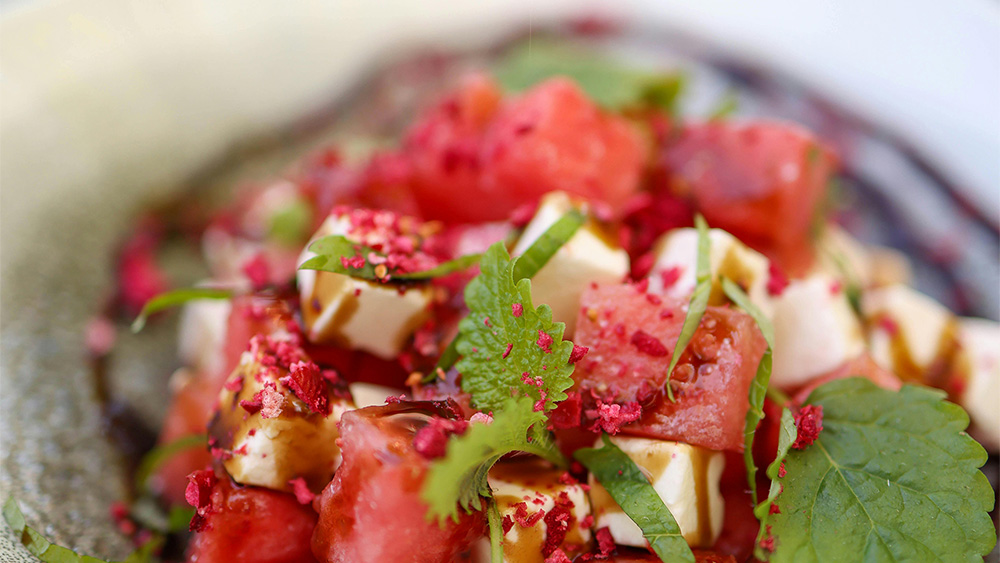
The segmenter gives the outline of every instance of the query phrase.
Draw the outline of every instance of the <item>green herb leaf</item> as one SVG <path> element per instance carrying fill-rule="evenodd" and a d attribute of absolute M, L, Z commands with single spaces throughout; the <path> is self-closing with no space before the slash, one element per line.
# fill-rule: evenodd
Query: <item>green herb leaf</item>
<path fill-rule="evenodd" d="M 739 106 L 739 98 L 737 92 L 730 90 L 724 94 L 710 114 L 708 119 L 713 121 L 727 118 L 737 111 Z"/>
<path fill-rule="evenodd" d="M 300 198 L 271 214 L 269 223 L 268 238 L 290 246 L 300 246 L 309 238 L 313 211 L 309 204 Z"/>
<path fill-rule="evenodd" d="M 456 349 L 462 357 L 455 365 L 462 376 L 462 389 L 470 394 L 473 406 L 485 411 L 496 410 L 505 405 L 512 392 L 544 401 L 544 409 L 548 410 L 567 397 L 565 391 L 574 384 L 571 376 L 574 368 L 568 361 L 574 347 L 572 342 L 563 340 L 564 324 L 553 322 L 551 309 L 546 305 L 534 308 L 531 298 L 531 282 L 525 278 L 515 283 L 516 260 L 512 261 L 502 243 L 494 243 L 481 260 L 481 274 L 472 280 L 465 289 L 465 300 L 470 312 L 460 323 Z M 540 381 L 539 385 L 525 383 L 526 378 Z M 552 341 L 543 347 L 540 342 L 546 338 Z"/>
<path fill-rule="evenodd" d="M 481 254 L 469 254 L 442 263 L 432 269 L 417 272 L 403 273 L 393 273 L 390 277 L 394 279 L 411 280 L 421 280 L 442 277 L 458 271 L 464 270 L 473 265 L 479 262 L 482 256 Z"/>
<path fill-rule="evenodd" d="M 586 220 L 586 215 L 574 207 L 554 223 L 532 243 L 518 259 L 514 271 L 514 281 L 516 282 L 522 279 L 531 278 L 541 270 L 544 266 L 558 251 L 565 244 L 569 241 Z"/>
<path fill-rule="evenodd" d="M 555 76 L 567 76 L 575 82 L 598 104 L 608 109 L 616 110 L 648 103 L 652 103 L 673 113 L 676 101 L 684 82 L 681 73 L 653 73 L 641 71 L 603 57 L 593 51 L 561 43 L 535 40 L 530 43 L 515 49 L 503 60 L 495 71 L 495 75 L 504 88 L 514 91 L 522 91 L 548 78 Z"/>
<path fill-rule="evenodd" d="M 545 428 L 546 418 L 543 412 L 534 412 L 532 400 L 526 397 L 509 397 L 494 410 L 492 422 L 488 424 L 472 423 L 464 435 L 450 437 L 445 456 L 431 464 L 420 495 L 429 506 L 428 516 L 432 518 L 452 518 L 457 520 L 459 507 L 468 511 L 483 509 L 482 498 L 492 496 L 487 480 L 490 468 L 502 457 L 509 453 L 519 451 L 535 454 L 556 464 L 565 466 L 565 461 Z"/>
<path fill-rule="evenodd" d="M 341 235 L 330 235 L 316 240 L 309 245 L 309 250 L 317 255 L 298 266 L 300 270 L 317 270 L 337 273 L 368 280 L 376 280 L 375 267 L 366 257 L 371 253 L 381 256 L 381 254 L 370 247 L 356 243 Z M 366 258 L 361 268 L 353 268 L 345 267 L 340 258 L 345 257 L 349 258 L 359 255 Z"/>
<path fill-rule="evenodd" d="M 757 506 L 754 511 L 756 517 L 762 524 L 759 531 L 755 545 L 759 546 L 766 532 L 767 519 L 770 513 L 771 507 L 783 487 L 780 482 L 780 468 L 797 436 L 797 428 L 794 422 L 794 416 L 788 408 L 784 408 L 781 414 L 779 426 L 779 440 L 775 459 L 767 467 L 766 473 L 770 480 L 769 496 Z"/>
<path fill-rule="evenodd" d="M 857 316 L 863 317 L 861 304 L 862 294 L 862 285 L 857 274 L 851 266 L 848 260 L 843 254 L 830 250 L 826 251 L 846 284 L 844 288 L 845 294 L 852 309 Z"/>
<path fill-rule="evenodd" d="M 533 277 L 551 258 L 561 247 L 569 241 L 586 220 L 586 216 L 578 210 L 572 209 L 549 227 L 539 238 L 534 241 L 516 261 L 514 269 L 514 283 L 518 282 L 522 279 Z M 458 338 L 452 340 L 439 359 L 434 372 L 428 375 L 424 382 L 433 381 L 438 369 L 445 372 L 453 366 L 460 356 L 457 349 Z"/>
<path fill-rule="evenodd" d="M 309 250 L 317 254 L 299 266 L 299 270 L 317 270 L 337 273 L 372 281 L 380 279 L 376 272 L 376 267 L 367 260 L 361 268 L 345 267 L 341 259 L 357 256 L 367 257 L 371 254 L 382 257 L 386 256 L 370 247 L 352 241 L 341 235 L 331 235 L 316 240 L 309 246 Z M 433 268 L 423 271 L 402 273 L 387 270 L 387 279 L 414 281 L 441 277 L 467 268 L 480 260 L 481 254 L 463 256 L 444 262 Z"/>
<path fill-rule="evenodd" d="M 696 214 L 695 220 L 698 236 L 696 271 L 696 285 L 689 302 L 689 306 L 668 367 L 665 385 L 667 392 L 668 399 L 673 402 L 674 398 L 669 381 L 670 377 L 680 358 L 697 329 L 706 310 L 711 291 L 712 281 L 709 258 L 710 254 L 710 241 L 707 223 L 701 214 Z"/>
<path fill-rule="evenodd" d="M 203 434 L 183 436 L 166 444 L 155 447 L 143 456 L 136 470 L 134 478 L 134 489 L 137 494 L 141 494 L 146 490 L 149 478 L 165 462 L 182 451 L 198 447 L 206 448 L 208 437 Z"/>
<path fill-rule="evenodd" d="M 155 313 L 166 309 L 185 304 L 190 301 L 205 299 L 231 299 L 233 290 L 218 288 L 200 288 L 196 287 L 178 289 L 159 294 L 146 302 L 137 318 L 133 322 L 131 327 L 132 333 L 138 333 L 143 329 L 149 317 Z"/>
<path fill-rule="evenodd" d="M 886 390 L 861 377 L 829 381 L 815 390 L 806 402 L 823 407 L 823 429 L 814 443 L 803 450 L 791 450 L 784 461 L 787 477 L 776 501 L 780 511 L 769 516 L 767 524 L 776 549 L 768 557 L 773 562 L 910 561 L 978 561 L 996 545 L 996 535 L 989 513 L 994 504 L 994 493 L 985 475 L 978 470 L 988 458 L 984 449 L 964 432 L 970 419 L 961 407 L 943 400 L 946 394 L 938 390 L 907 385 L 897 392 Z"/>
<path fill-rule="evenodd" d="M 152 493 L 145 493 L 134 500 L 129 507 L 129 517 L 142 527 L 151 530 L 166 534 L 186 531 L 194 514 L 194 509 L 187 505 L 175 505 L 166 510 Z"/>
<path fill-rule="evenodd" d="M 106 563 L 107 560 L 99 559 L 88 556 L 82 556 L 67 548 L 52 543 L 35 530 L 28 526 L 17 502 L 14 498 L 10 496 L 4 505 L 2 511 L 5 520 L 20 542 L 31 554 L 37 557 L 44 563 Z M 122 563 L 147 563 L 152 561 L 152 555 L 163 543 L 163 537 L 155 535 Z"/>
<path fill-rule="evenodd" d="M 604 434 L 603 439 L 604 445 L 600 448 L 586 448 L 578 450 L 574 455 L 595 477 L 624 511 L 639 527 L 655 553 L 664 562 L 684 561 L 694 563 L 695 559 L 672 514 L 644 475 L 634 462 Z"/>
<path fill-rule="evenodd" d="M 773 328 L 767 316 L 755 306 L 741 287 L 727 278 L 722 278 L 722 287 L 725 294 L 730 300 L 750 315 L 756 322 L 767 343 L 767 348 L 758 364 L 755 376 L 751 383 L 749 391 L 749 408 L 745 418 L 744 441 L 744 459 L 748 482 L 753 499 L 757 498 L 756 474 L 757 470 L 753 457 L 753 444 L 756 430 L 760 422 L 765 416 L 763 408 L 772 369 Z"/>
<path fill-rule="evenodd" d="M 491 563 L 503 563 L 503 528 L 498 506 L 494 499 L 491 498 L 488 503 L 487 513 L 489 529 L 491 550 Z"/>

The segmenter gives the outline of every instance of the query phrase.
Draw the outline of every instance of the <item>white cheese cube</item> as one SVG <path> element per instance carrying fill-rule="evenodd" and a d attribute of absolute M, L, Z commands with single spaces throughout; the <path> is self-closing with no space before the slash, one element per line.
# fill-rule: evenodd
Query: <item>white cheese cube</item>
<path fill-rule="evenodd" d="M 964 391 L 959 398 L 959 402 L 969 413 L 972 423 L 971 434 L 989 450 L 995 453 L 1000 449 L 1000 324 L 985 319 L 961 319 L 959 325 L 959 363 L 966 379 Z"/>
<path fill-rule="evenodd" d="M 204 299 L 190 302 L 184 305 L 180 317 L 179 325 L 178 348 L 179 357 L 186 365 L 198 371 L 213 374 L 220 372 L 224 367 L 223 347 L 228 327 L 228 321 L 232 307 L 231 300 Z"/>
<path fill-rule="evenodd" d="M 556 469 L 538 459 L 500 462 L 491 469 L 488 480 L 502 519 L 511 524 L 503 539 L 504 562 L 517 563 L 544 563 L 545 557 L 542 553 L 548 532 L 548 526 L 545 518 L 558 504 L 569 513 L 565 535 L 559 547 L 571 558 L 588 550 L 591 539 L 591 530 L 585 526 L 585 521 L 591 513 L 589 500 L 583 485 L 570 479 L 564 470 Z M 474 547 L 474 560 L 478 563 L 488 563 L 490 559 L 489 539 L 485 539 Z M 527 528 L 522 523 L 532 523 Z"/>
<path fill-rule="evenodd" d="M 864 288 L 872 285 L 872 259 L 869 249 L 837 225 L 832 223 L 824 226 L 816 243 L 817 253 L 816 271 L 835 277 L 846 283 L 855 283 Z"/>
<path fill-rule="evenodd" d="M 346 347 L 363 350 L 385 359 L 392 359 L 398 355 L 406 341 L 425 320 L 432 297 L 431 289 L 421 285 L 411 286 L 401 291 L 399 286 L 367 281 L 336 273 L 311 270 L 299 270 L 296 275 L 300 292 L 303 319 L 309 340 L 318 343 L 335 343 Z M 348 228 L 344 219 L 330 216 L 312 240 L 333 234 L 347 235 Z M 306 249 L 300 258 L 299 265 L 315 255 Z"/>
<path fill-rule="evenodd" d="M 775 300 L 773 316 L 774 338 L 773 363 L 771 382 L 778 387 L 789 388 L 797 387 L 859 355 L 866 349 L 863 329 L 846 296 L 842 282 L 830 276 L 818 274 L 805 279 L 792 281 Z"/>
<path fill-rule="evenodd" d="M 713 544 L 721 532 L 725 505 L 718 486 L 724 467 L 724 457 L 722 453 L 678 442 L 633 437 L 615 436 L 610 439 L 642 470 L 675 519 L 685 540 L 694 547 L 707 547 Z M 646 548 L 647 543 L 639 528 L 621 509 L 605 489 L 591 475 L 590 482 L 590 496 L 595 519 L 595 529 L 607 526 L 616 544 Z"/>
<path fill-rule="evenodd" d="M 224 450 L 223 464 L 235 482 L 292 492 L 290 481 L 302 477 L 313 491 L 321 490 L 329 481 L 341 462 L 338 425 L 341 415 L 355 407 L 346 392 L 335 393 L 332 386 L 323 382 L 320 386 L 330 407 L 329 414 L 314 411 L 303 399 L 298 397 L 282 379 L 290 373 L 280 366 L 266 367 L 261 364 L 261 356 L 248 351 L 244 353 L 239 364 L 220 393 L 219 411 L 210 428 L 210 435 L 217 440 L 216 445 Z"/>
<path fill-rule="evenodd" d="M 871 287 L 882 287 L 899 284 L 909 284 L 912 278 L 912 266 L 908 257 L 897 250 L 891 248 L 875 246 L 869 249 L 871 260 Z"/>
<path fill-rule="evenodd" d="M 898 284 L 907 284 L 912 277 L 910 261 L 905 255 L 895 249 L 879 246 L 865 246 L 837 225 L 831 224 L 825 227 L 816 243 L 818 251 L 816 271 L 837 277 L 846 283 L 854 283 L 863 288 L 881 287 Z"/>
<path fill-rule="evenodd" d="M 629 259 L 626 252 L 611 242 L 595 223 L 589 222 L 579 228 L 572 238 L 562 246 L 532 279 L 532 297 L 535 306 L 545 304 L 551 307 L 554 321 L 566 323 L 565 335 L 569 337 L 573 334 L 578 313 L 580 297 L 585 289 L 592 283 L 604 284 L 622 282 L 629 270 Z M 523 254 L 542 234 L 575 205 L 569 196 L 562 192 L 552 192 L 543 197 L 535 215 L 526 227 L 513 250 L 513 256 Z"/>
<path fill-rule="evenodd" d="M 904 381 L 913 381 L 941 388 L 950 371 L 952 360 L 957 350 L 957 320 L 949 310 L 929 297 L 903 285 L 894 285 L 869 291 L 863 295 L 862 308 L 868 328 L 869 347 L 872 357 L 880 366 L 893 372 Z"/>
<path fill-rule="evenodd" d="M 399 397 L 404 391 L 380 385 L 361 382 L 353 382 L 348 385 L 354 404 L 358 409 L 370 406 L 385 405 L 387 397 Z"/>
<path fill-rule="evenodd" d="M 713 285 L 710 303 L 717 304 L 722 302 L 721 277 L 726 277 L 744 287 L 752 302 L 766 313 L 770 313 L 771 305 L 767 289 L 770 262 L 766 257 L 747 247 L 729 233 L 719 229 L 709 229 L 710 246 L 709 263 Z M 655 261 L 649 276 L 649 292 L 685 300 L 690 297 L 696 285 L 698 235 L 696 229 L 684 228 L 671 231 L 662 236 L 654 246 Z M 668 284 L 663 283 L 665 277 L 671 278 Z"/>

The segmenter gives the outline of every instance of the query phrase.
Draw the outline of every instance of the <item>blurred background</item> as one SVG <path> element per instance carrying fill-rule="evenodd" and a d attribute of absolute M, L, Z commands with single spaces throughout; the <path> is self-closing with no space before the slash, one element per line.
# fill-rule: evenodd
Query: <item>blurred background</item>
<path fill-rule="evenodd" d="M 1000 222 L 1000 4 L 992 0 L 936 0 L 822 1 L 762 0 L 751 4 L 726 0 L 682 1 L 422 1 L 241 2 L 235 1 L 5 0 L 0 13 L 2 160 L 2 239 L 9 242 L 24 233 L 46 202 L 93 185 L 128 186 L 156 197 L 241 144 L 323 109 L 381 62 L 418 49 L 481 48 L 518 34 L 528 35 L 571 20 L 617 22 L 626 41 L 642 35 L 740 70 L 785 78 L 907 147 L 965 207 L 973 209 L 995 233 Z M 911 211 L 913 222 L 935 225 L 925 237 L 945 239 L 941 246 L 963 246 L 965 237 L 956 237 L 952 218 L 939 219 L 930 195 Z M 975 309 L 995 318 L 998 300 L 993 290 Z M 884 169 L 882 180 L 919 183 L 901 170 Z M 980 263 L 962 266 L 968 270 L 991 267 Z"/>
<path fill-rule="evenodd" d="M 108 502 L 120 496 L 120 483 L 106 471 L 116 454 L 103 437 L 83 349 L 83 327 L 109 289 L 112 251 L 139 211 L 196 187 L 238 183 L 249 176 L 231 171 L 245 156 L 286 164 L 293 156 L 273 157 L 278 149 L 293 153 L 324 138 L 316 130 L 344 125 L 344 114 L 364 106 L 364 94 L 412 74 L 414 61 L 444 61 L 444 69 L 491 57 L 512 44 L 530 48 L 553 36 L 568 37 L 643 66 L 683 69 L 691 78 L 683 112 L 704 116 L 728 94 L 739 100 L 736 115 L 782 117 L 802 122 L 836 145 L 847 162 L 846 177 L 859 213 L 851 229 L 866 240 L 900 248 L 914 258 L 918 287 L 966 314 L 1000 318 L 1000 3 L 995 0 L 754 0 L 618 0 L 421 0 L 244 1 L 230 0 L 3 0 L 0 4 L 0 352 L 3 378 L 0 382 L 0 499 L 15 491 L 31 519 L 44 515 L 45 534 L 93 554 L 125 554 L 128 549 L 107 517 Z M 139 403 L 152 397 L 146 372 L 174 362 L 172 326 L 162 326 L 115 361 L 120 392 Z M 164 404 L 151 404 L 149 425 L 160 419 Z M 0 534 L 0 562 L 5 559 L 10 537 Z M 447 81 L 447 71 L 427 79 Z"/>

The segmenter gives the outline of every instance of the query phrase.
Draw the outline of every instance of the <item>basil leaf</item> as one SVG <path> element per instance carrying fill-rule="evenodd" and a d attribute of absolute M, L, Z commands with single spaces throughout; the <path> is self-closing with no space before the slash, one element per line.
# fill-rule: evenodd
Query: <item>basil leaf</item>
<path fill-rule="evenodd" d="M 669 401 L 674 402 L 672 389 L 669 383 L 670 377 L 680 358 L 696 331 L 706 310 L 711 291 L 710 250 L 710 242 L 707 223 L 701 214 L 696 214 L 695 220 L 698 236 L 696 271 L 696 285 L 689 302 L 689 306 L 668 367 L 665 385 Z"/>
<path fill-rule="evenodd" d="M 367 246 L 356 243 L 341 235 L 330 235 L 319 239 L 309 245 L 309 250 L 317 255 L 298 266 L 300 270 L 316 270 L 342 274 L 357 278 L 368 280 L 376 280 L 375 267 L 367 258 L 371 253 L 382 257 L 382 254 Z M 362 256 L 365 260 L 361 268 L 345 267 L 341 259 L 355 256 Z"/>
<path fill-rule="evenodd" d="M 695 559 L 673 516 L 647 479 L 633 461 L 604 434 L 603 439 L 604 445 L 600 448 L 585 448 L 577 451 L 573 456 L 590 471 L 622 509 L 639 527 L 655 553 L 665 563 L 683 561 L 694 563 Z"/>
<path fill-rule="evenodd" d="M 494 74 L 504 88 L 515 92 L 525 90 L 546 79 L 556 76 L 566 76 L 573 80 L 593 101 L 607 109 L 616 110 L 648 104 L 660 107 L 671 113 L 675 113 L 675 105 L 684 83 L 684 77 L 680 72 L 664 73 L 652 73 L 635 69 L 604 57 L 592 50 L 562 43 L 536 40 L 512 50 L 495 69 Z"/>
<path fill-rule="evenodd" d="M 44 563 L 106 563 L 106 560 L 96 558 L 88 556 L 82 556 L 67 548 L 53 544 L 35 530 L 28 526 L 17 502 L 14 498 L 10 496 L 4 505 L 2 511 L 4 519 L 24 547 L 33 555 L 37 557 Z M 155 535 L 121 563 L 147 563 L 152 561 L 152 554 L 163 544 L 163 537 Z"/>
<path fill-rule="evenodd" d="M 435 267 L 424 271 L 401 273 L 387 270 L 385 279 L 379 277 L 376 272 L 376 267 L 366 258 L 372 254 L 381 257 L 386 256 L 370 247 L 352 241 L 341 235 L 331 235 L 316 240 L 309 246 L 309 250 L 317 254 L 299 266 L 299 270 L 317 270 L 331 272 L 371 281 L 386 281 L 392 279 L 412 281 L 429 279 L 444 276 L 467 268 L 480 260 L 481 254 L 466 255 L 442 263 Z M 345 267 L 341 258 L 348 258 L 361 255 L 366 260 L 361 268 Z"/>
<path fill-rule="evenodd" d="M 849 378 L 828 382 L 812 392 L 806 403 L 823 407 L 822 430 L 813 444 L 802 450 L 789 450 L 784 463 L 787 476 L 777 497 L 778 512 L 769 516 L 764 535 L 774 542 L 774 553 L 767 554 L 772 562 L 932 561 L 953 562 L 978 561 L 996 545 L 996 534 L 989 513 L 994 504 L 994 493 L 985 475 L 979 469 L 987 460 L 986 450 L 964 432 L 970 420 L 962 408 L 944 400 L 945 392 L 906 384 L 899 392 L 882 389 L 865 378 Z"/>
<path fill-rule="evenodd" d="M 432 269 L 417 272 L 405 273 L 392 273 L 390 278 L 405 280 L 423 280 L 441 277 L 459 271 L 464 270 L 480 261 L 482 254 L 469 254 L 442 263 Z"/>
<path fill-rule="evenodd" d="M 747 473 L 747 477 L 752 496 L 755 502 L 757 498 L 756 476 L 757 470 L 753 457 L 753 444 L 757 426 L 765 416 L 763 408 L 772 369 L 773 327 L 766 315 L 755 306 L 741 287 L 727 278 L 722 278 L 722 287 L 725 294 L 730 300 L 750 315 L 757 324 L 767 343 L 767 348 L 760 360 L 749 390 L 749 408 L 746 415 L 744 433 L 744 461 Z"/>
<path fill-rule="evenodd" d="M 169 443 L 157 446 L 145 454 L 137 467 L 134 478 L 134 489 L 137 494 L 141 494 L 146 489 L 149 478 L 163 463 L 180 452 L 197 447 L 207 448 L 207 435 L 200 434 L 183 436 Z"/>
<path fill-rule="evenodd" d="M 490 540 L 491 563 L 503 563 L 503 527 L 498 507 L 496 501 L 491 498 L 488 503 L 487 512 Z"/>
<path fill-rule="evenodd" d="M 268 238 L 290 246 L 299 246 L 309 239 L 313 210 L 307 202 L 301 199 L 297 199 L 271 215 L 269 222 Z"/>
<path fill-rule="evenodd" d="M 771 482 L 767 498 L 755 507 L 754 512 L 761 524 L 755 545 L 759 546 L 766 532 L 767 521 L 772 505 L 783 487 L 779 481 L 782 477 L 780 469 L 789 451 L 797 436 L 797 428 L 794 422 L 794 416 L 788 408 L 784 408 L 781 414 L 779 426 L 779 440 L 775 459 L 767 467 L 766 473 Z"/>
<path fill-rule="evenodd" d="M 567 212 L 554 223 L 533 242 L 517 260 L 514 270 L 514 281 L 518 282 L 522 279 L 531 278 L 538 273 L 559 249 L 570 240 L 580 227 L 584 224 L 586 217 L 582 212 L 574 208 Z"/>
<path fill-rule="evenodd" d="M 138 333 L 143 329 L 149 317 L 155 313 L 170 308 L 184 304 L 190 301 L 205 299 L 230 299 L 233 293 L 231 289 L 213 288 L 200 288 L 196 287 L 177 289 L 162 293 L 148 300 L 131 326 L 132 333 Z"/>

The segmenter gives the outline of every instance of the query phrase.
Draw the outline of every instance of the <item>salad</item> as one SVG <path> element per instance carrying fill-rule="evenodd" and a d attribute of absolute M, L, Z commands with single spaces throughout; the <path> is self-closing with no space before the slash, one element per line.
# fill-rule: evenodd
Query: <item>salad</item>
<path fill-rule="evenodd" d="M 557 76 L 469 74 L 418 116 L 395 145 L 351 161 L 334 147 L 308 157 L 286 177 L 245 191 L 214 215 L 199 239 L 211 277 L 193 287 L 169 290 L 155 259 L 156 237 L 140 228 L 118 259 L 121 304 L 137 313 L 136 331 L 169 307 L 180 306 L 179 369 L 171 376 L 168 414 L 157 442 L 136 470 L 134 498 L 115 505 L 111 516 L 139 547 L 128 561 L 248 562 L 512 562 L 975 561 L 995 548 L 994 491 L 980 468 L 1000 447 L 1000 326 L 989 320 L 962 318 L 910 287 L 905 258 L 887 248 L 865 247 L 828 217 L 826 202 L 839 165 L 837 154 L 818 137 L 791 122 L 677 115 L 678 78 L 631 72 L 614 76 L 616 88 L 578 68 Z M 46 561 L 90 561 L 43 539 L 9 499 L 3 516 L 32 552 Z"/>

